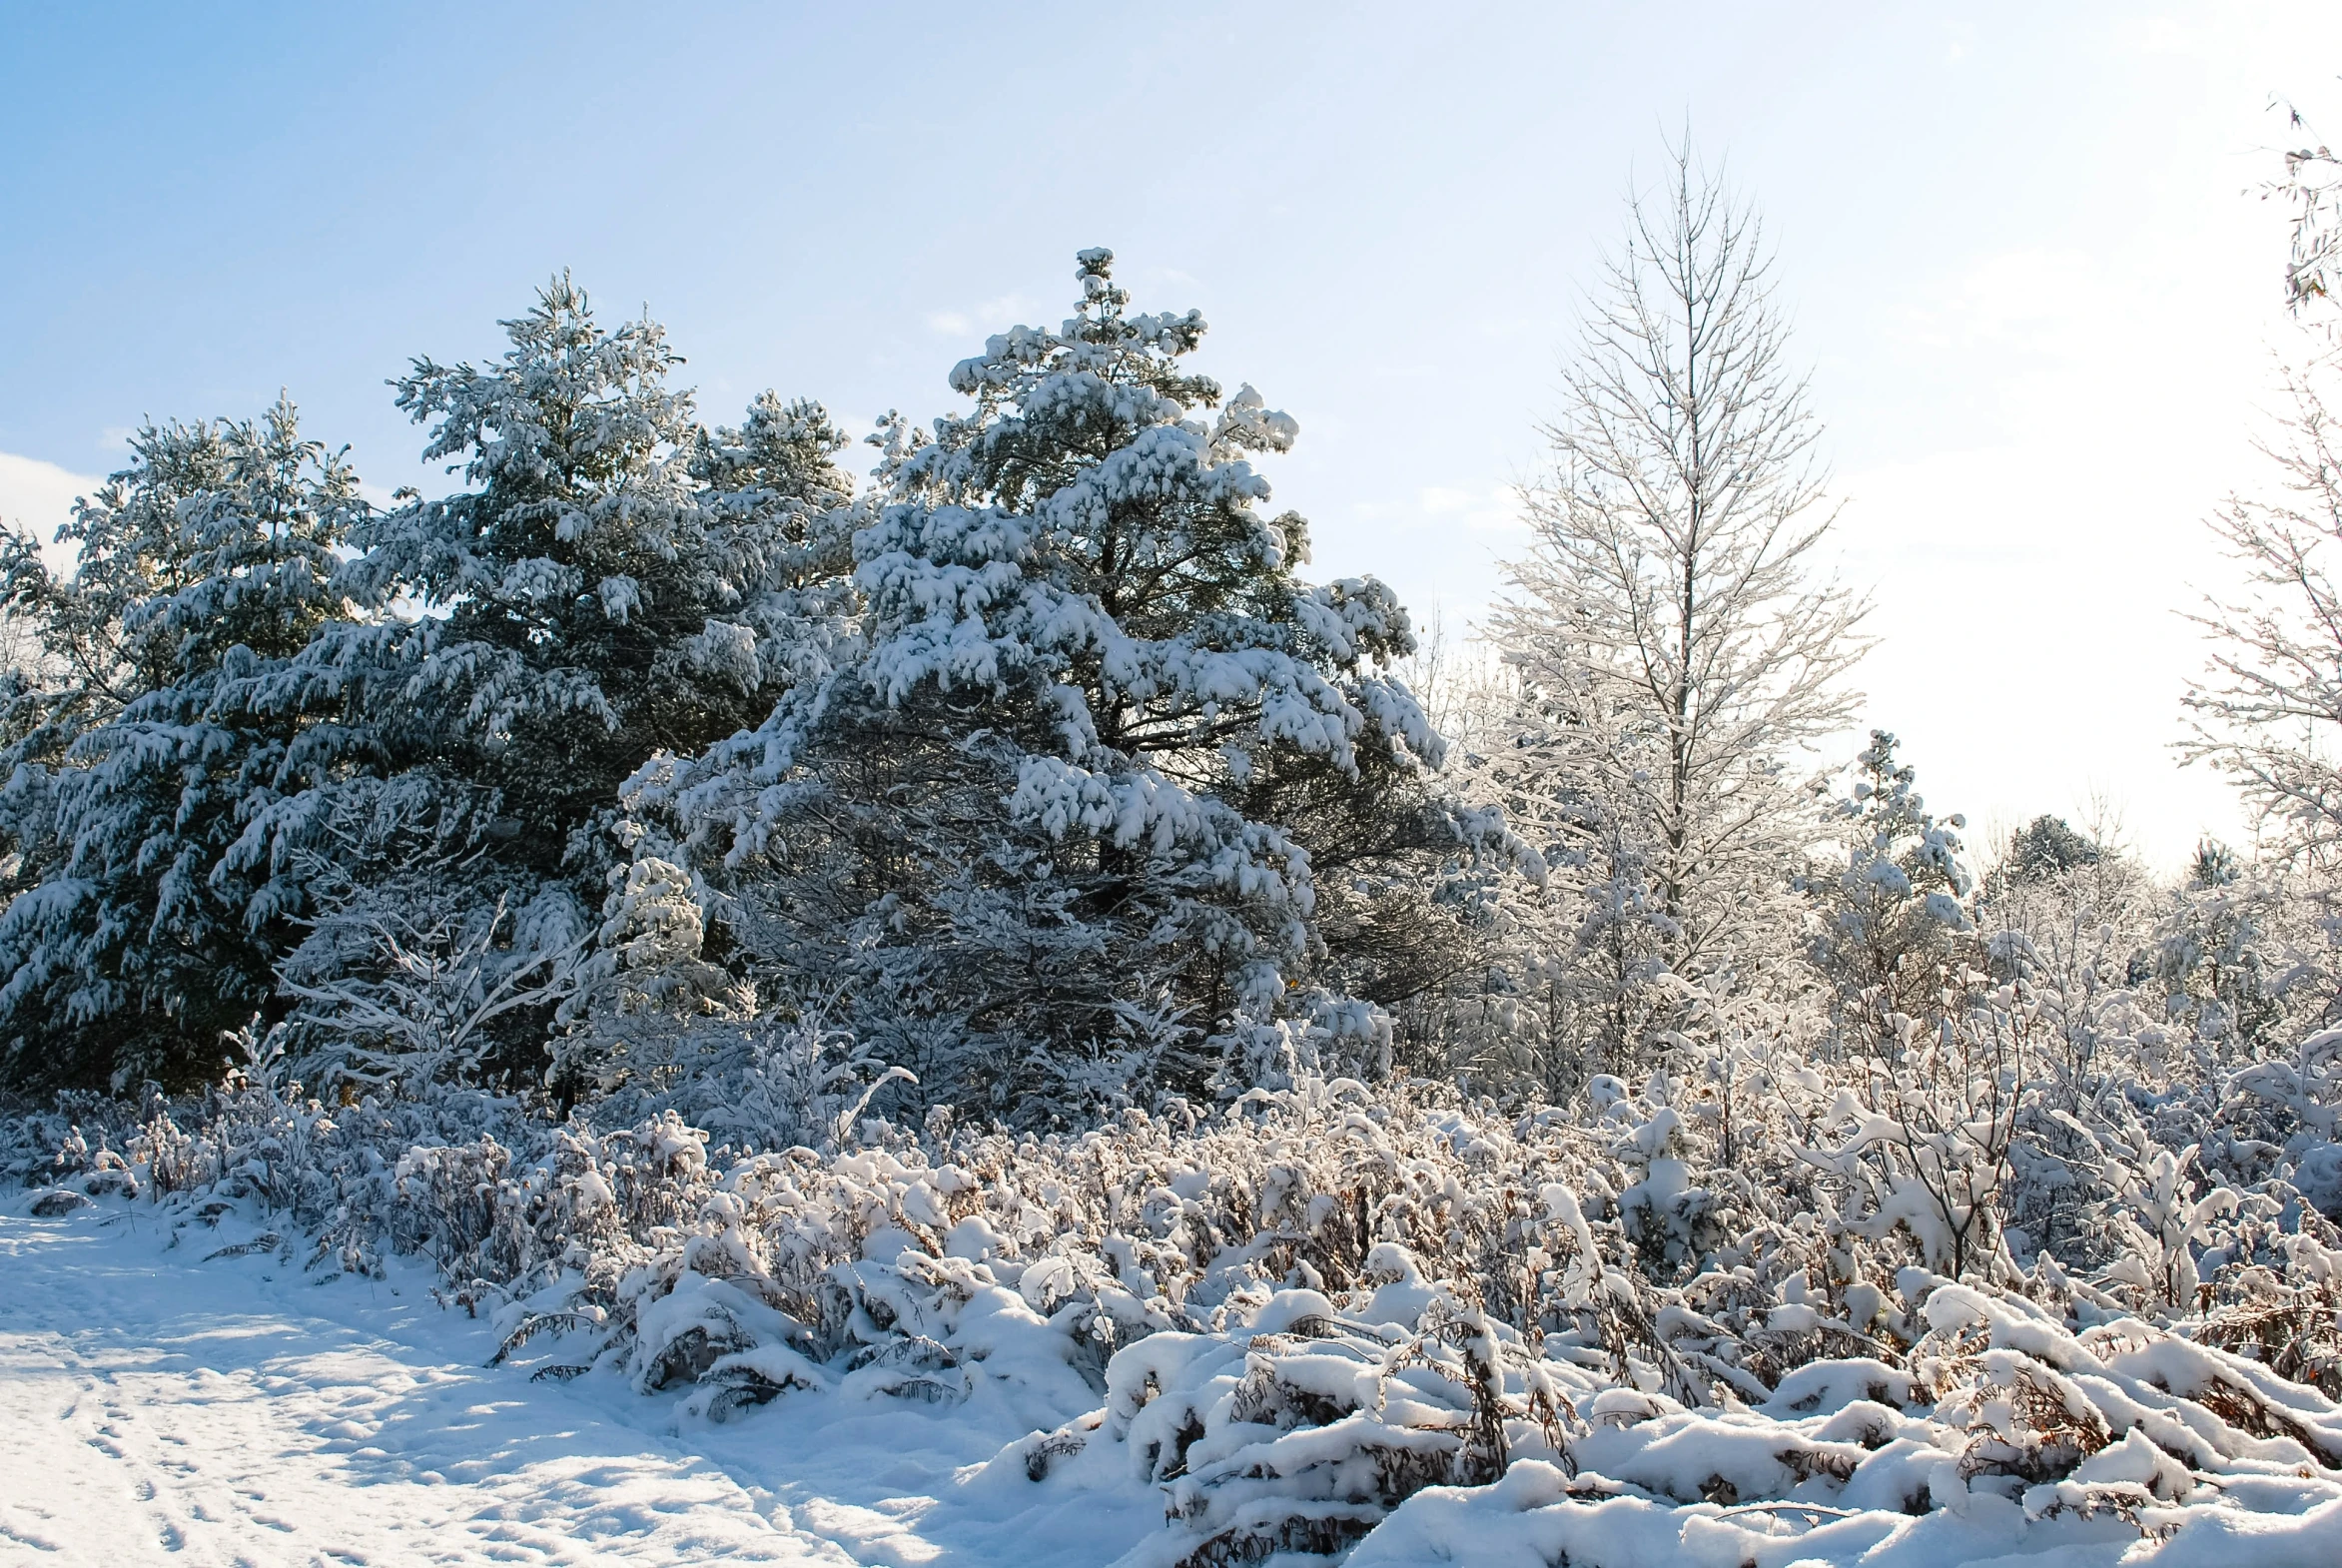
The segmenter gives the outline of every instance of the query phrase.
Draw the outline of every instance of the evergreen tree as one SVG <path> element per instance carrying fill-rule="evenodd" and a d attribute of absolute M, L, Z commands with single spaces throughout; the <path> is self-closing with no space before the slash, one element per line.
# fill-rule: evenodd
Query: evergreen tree
<path fill-rule="evenodd" d="M 11 537 L 4 567 L 8 609 L 36 623 L 46 653 L 37 677 L 20 683 L 7 709 L 9 783 L 0 797 L 0 822 L 17 849 L 12 900 L 0 918 L 0 1078 L 26 1086 L 124 1084 L 151 1077 L 177 1087 L 209 1078 L 221 1062 L 221 1037 L 267 1009 L 276 986 L 272 967 L 308 902 L 284 807 L 340 768 L 357 737 L 327 706 L 288 700 L 277 679 L 339 604 L 329 581 L 348 530 L 364 510 L 343 457 L 300 435 L 294 408 L 282 400 L 257 421 L 159 425 L 133 437 L 134 462 L 79 505 L 61 536 L 80 547 L 76 570 L 62 578 L 44 568 L 35 539 Z"/>
<path fill-rule="evenodd" d="M 1248 1076 L 1339 1036 L 1370 1062 L 1388 1043 L 1378 1012 L 1310 982 L 1344 972 L 1321 938 L 1329 864 L 1370 898 L 1379 872 L 1502 842 L 1501 828 L 1441 805 L 1425 779 L 1442 746 L 1387 663 L 1413 647 L 1406 613 L 1373 578 L 1302 583 L 1308 536 L 1300 516 L 1262 514 L 1269 488 L 1250 459 L 1289 447 L 1297 427 L 1246 387 L 1231 397 L 1182 364 L 1205 332 L 1199 316 L 1135 314 L 1102 249 L 1079 257 L 1080 312 L 1057 331 L 1017 327 L 951 374 L 972 408 L 921 433 L 895 418 L 883 433 L 885 502 L 853 544 L 868 616 L 863 651 L 825 679 L 795 686 L 756 732 L 645 771 L 631 799 L 646 828 L 645 863 L 699 867 L 696 897 L 742 970 L 803 1000 L 833 996 L 866 1046 L 922 1075 L 935 1098 L 979 1097 L 1025 1120 L 1118 1102 L 1158 1085 L 1195 1091 L 1228 1056 Z M 613 934 L 638 930 L 634 905 L 613 902 Z M 640 885 L 672 890 L 680 874 L 645 870 Z"/>
<path fill-rule="evenodd" d="M 500 860 L 549 875 L 603 856 L 590 829 L 608 820 L 618 784 L 657 750 L 692 752 L 769 712 L 775 693 L 808 664 L 820 669 L 825 615 L 838 609 L 845 539 L 826 523 L 849 486 L 829 459 L 843 443 L 818 405 L 761 398 L 740 430 L 704 431 L 694 420 L 690 395 L 666 385 L 675 359 L 658 324 L 645 320 L 602 330 L 584 293 L 563 276 L 505 328 L 511 347 L 487 368 L 420 360 L 395 384 L 399 407 L 432 426 L 425 457 L 458 459 L 468 488 L 436 500 L 416 496 L 366 521 L 336 585 L 373 616 L 337 627 L 304 659 L 303 677 L 363 692 L 396 757 L 433 763 L 497 799 Z"/>
<path fill-rule="evenodd" d="M 1876 1028 L 1882 1010 L 1925 1018 L 1938 1009 L 1953 963 L 1969 955 L 1961 944 L 1975 929 L 1968 905 L 1976 885 L 1961 857 L 1962 817 L 1935 818 L 1916 791 L 1916 769 L 1897 760 L 1895 735 L 1874 729 L 1869 746 L 1854 760 L 1846 794 L 1831 804 L 1828 816 L 1843 836 L 1848 861 L 1843 869 L 1819 868 L 1807 874 L 1803 884 L 1820 909 L 1824 925 L 1812 948 L 1815 962 L 1837 989 L 1843 1007 L 1861 1010 L 1863 1027 Z"/>
<path fill-rule="evenodd" d="M 601 328 L 584 293 L 564 275 L 505 328 L 509 349 L 485 367 L 420 360 L 395 385 L 399 406 L 432 428 L 423 454 L 457 464 L 468 487 L 436 500 L 411 494 L 361 524 L 335 584 L 362 613 L 328 627 L 284 678 L 285 690 L 332 693 L 370 718 L 388 777 L 318 807 L 333 846 L 321 869 L 332 906 L 287 967 L 309 1053 L 337 1072 L 407 1077 L 428 1061 L 464 1076 L 538 1072 L 552 1014 L 573 989 L 571 965 L 624 851 L 611 839 L 620 783 L 660 750 L 694 751 L 763 717 L 791 682 L 827 671 L 831 647 L 852 631 L 849 482 L 831 460 L 844 441 L 819 405 L 763 394 L 737 429 L 698 425 L 690 395 L 667 385 L 676 360 L 654 321 Z M 517 993 L 531 1000 L 465 1023 L 486 998 Z"/>
<path fill-rule="evenodd" d="M 2018 882 L 2035 883 L 2047 881 L 2073 869 L 2096 865 L 2104 855 L 2100 846 L 2059 817 L 2043 814 L 2012 835 L 2007 852 L 1995 873 Z"/>

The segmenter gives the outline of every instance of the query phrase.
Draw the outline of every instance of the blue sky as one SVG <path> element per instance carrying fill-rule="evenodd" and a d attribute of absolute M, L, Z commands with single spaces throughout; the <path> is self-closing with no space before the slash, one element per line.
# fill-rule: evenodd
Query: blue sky
<path fill-rule="evenodd" d="M 924 416 L 951 406 L 943 375 L 992 330 L 1065 314 L 1076 248 L 1112 245 L 1144 307 L 1200 307 L 1213 328 L 1204 367 L 1295 414 L 1302 444 L 1272 470 L 1280 502 L 1312 517 L 1319 573 L 1374 571 L 1455 626 L 1484 605 L 1521 540 L 1506 488 L 1530 469 L 1590 263 L 1681 127 L 1764 209 L 1843 497 L 1839 569 L 1876 592 L 1883 645 L 1860 674 L 1876 721 L 1902 732 L 1933 803 L 1995 825 L 2108 797 L 2151 856 L 2173 862 L 2202 827 L 2238 833 L 2224 787 L 2169 762 L 2179 684 L 2202 654 L 2173 611 L 2222 575 L 2199 521 L 2224 490 L 2255 477 L 2248 439 L 2291 333 L 2276 305 L 2281 223 L 2245 191 L 2273 171 L 2279 91 L 2342 123 L 2342 17 L 2311 7 L 1922 6 L 703 6 L 50 7 L 5 4 L 0 19 L 0 515 L 47 528 L 141 417 L 254 412 L 284 386 L 375 486 L 431 480 L 384 383 L 413 355 L 481 357 L 547 273 L 568 266 L 612 315 L 648 308 L 668 325 L 708 416 L 730 417 L 762 387 L 820 397 L 857 426 L 893 406 Z"/>

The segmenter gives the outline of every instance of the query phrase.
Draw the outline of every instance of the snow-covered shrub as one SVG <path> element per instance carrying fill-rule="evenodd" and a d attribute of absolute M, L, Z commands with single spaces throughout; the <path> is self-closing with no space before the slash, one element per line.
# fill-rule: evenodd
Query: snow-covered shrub
<path fill-rule="evenodd" d="M 2322 1070 L 2273 1102 L 2265 1082 L 2058 1080 L 2023 981 L 1967 986 L 1961 1012 L 1929 1030 L 1889 1013 L 1876 1052 L 1840 1063 L 1734 1012 L 1639 1086 L 1600 1077 L 1572 1104 L 1505 1106 L 1429 1086 L 1298 1077 L 1205 1112 L 1171 1099 L 1078 1135 L 893 1124 L 867 1116 L 875 1072 L 817 1029 L 780 1033 L 730 1081 L 770 1096 L 721 1135 L 694 1128 L 646 1081 L 555 1123 L 542 1107 L 465 1091 L 330 1107 L 304 1100 L 260 1041 L 244 1082 L 192 1102 L 73 1102 L 7 1123 L 0 1146 L 42 1209 L 158 1201 L 181 1236 L 236 1212 L 263 1245 L 320 1270 L 376 1271 L 395 1251 L 431 1257 L 448 1303 L 490 1319 L 516 1376 L 613 1378 L 714 1421 L 791 1398 L 1007 1401 L 1045 1417 L 985 1471 L 984 1485 L 1159 1489 L 1168 1524 L 1149 1552 L 1169 1566 L 1371 1547 L 1450 1498 L 1515 1496 L 1520 1527 L 1567 1533 L 1567 1509 L 1643 1508 L 1753 1531 L 1773 1508 L 1816 1519 L 2006 1518 L 2013 1528 L 2164 1531 L 2203 1506 L 2301 1510 L 2342 1496 L 2342 1232 L 2310 1201 L 2336 1147 L 2307 1130 L 2333 1107 Z M 764 1133 L 787 1124 L 803 1142 L 774 1149 Z"/>
<path fill-rule="evenodd" d="M 515 1017 L 531 1037 L 576 989 L 580 955 L 590 934 L 575 917 L 574 901 L 552 888 L 515 912 L 499 897 L 485 908 L 445 908 L 446 900 L 375 901 L 377 912 L 342 909 L 334 913 L 338 952 L 358 947 L 351 969 L 306 980 L 301 969 L 288 965 L 282 984 L 299 1006 L 285 1025 L 314 1043 L 308 1059 L 321 1080 L 346 1081 L 413 1094 L 432 1086 L 474 1083 L 511 1033 L 497 1026 Z"/>
<path fill-rule="evenodd" d="M 2192 1041 L 2199 1053 L 2225 1066 L 2281 1052 L 2286 1045 L 2329 1023 L 2342 981 L 2334 963 L 2334 932 L 2327 903 L 2312 878 L 2273 865 L 2244 863 L 2217 842 L 2202 843 L 2185 878 L 2168 894 L 2146 953 L 2169 1027 Z"/>

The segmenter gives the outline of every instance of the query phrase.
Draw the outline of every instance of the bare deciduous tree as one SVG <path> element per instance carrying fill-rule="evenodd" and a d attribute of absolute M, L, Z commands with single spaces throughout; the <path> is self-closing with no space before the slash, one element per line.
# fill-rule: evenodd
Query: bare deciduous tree
<path fill-rule="evenodd" d="M 1792 369 L 1759 221 L 1682 151 L 1661 194 L 1633 202 L 1626 246 L 1610 261 L 1564 384 L 1565 409 L 1545 431 L 1555 456 L 1550 475 L 1526 493 L 1536 541 L 1528 558 L 1507 566 L 1512 592 L 1496 614 L 1496 634 L 1520 673 L 1524 698 L 1512 762 L 1525 807 L 1592 862 L 1583 880 L 1616 905 L 1622 873 L 1647 893 L 1646 916 L 1670 971 L 1695 978 L 1720 966 L 1777 885 L 1807 812 L 1782 775 L 1790 757 L 1849 722 L 1857 698 L 1839 680 L 1869 645 L 1858 629 L 1869 606 L 1813 570 L 1832 517 L 1805 381 Z"/>
<path fill-rule="evenodd" d="M 2189 732 L 2179 745 L 2183 758 L 2210 763 L 2237 783 L 2273 848 L 2293 858 L 2330 866 L 2342 839 L 2342 587 L 2335 576 L 2337 554 L 2342 552 L 2342 432 L 2320 387 L 2321 366 L 2314 364 L 2288 374 L 2289 408 L 2278 437 L 2262 446 L 2280 475 L 2272 498 L 2233 497 L 2211 525 L 2245 570 L 2248 591 L 2236 602 L 2209 601 L 2193 619 L 2214 638 L 2207 674 L 2184 697 Z"/>
<path fill-rule="evenodd" d="M 2284 150 L 2285 179 L 2266 185 L 2263 196 L 2279 199 L 2292 209 L 2292 238 L 2285 276 L 2288 305 L 2298 314 L 2315 303 L 2332 303 L 2342 291 L 2342 159 L 2320 141 L 2298 107 L 2283 102 L 2290 134 L 2311 140 Z"/>

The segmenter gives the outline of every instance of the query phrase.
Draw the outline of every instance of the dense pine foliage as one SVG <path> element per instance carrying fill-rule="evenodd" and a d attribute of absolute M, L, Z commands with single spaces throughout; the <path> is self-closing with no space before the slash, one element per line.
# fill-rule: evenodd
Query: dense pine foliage
<path fill-rule="evenodd" d="M 968 408 L 923 428 L 890 418 L 866 493 L 837 463 L 845 440 L 818 404 L 762 395 L 737 428 L 701 425 L 655 323 L 602 327 L 566 277 L 505 328 L 509 348 L 485 367 L 418 359 L 394 391 L 465 487 L 370 507 L 344 459 L 299 436 L 294 415 L 153 430 L 69 531 L 81 557 L 61 576 L 20 536 L 8 560 L 8 601 L 46 651 L 12 679 L 7 819 L 17 896 L 0 927 L 7 1082 L 26 1090 L 204 1085 L 242 1051 L 286 1052 L 320 1093 L 477 1083 L 576 1098 L 753 1073 L 776 1028 L 834 1029 L 896 1068 L 889 1103 L 1059 1126 L 1161 1094 L 1236 1090 L 1303 1066 L 1390 1070 L 1389 1004 L 1451 969 L 1461 888 L 1537 860 L 1436 776 L 1444 746 L 1391 666 L 1415 651 L 1407 613 L 1373 578 L 1308 583 L 1305 521 L 1263 511 L 1270 489 L 1252 460 L 1292 444 L 1293 419 L 1182 367 L 1205 331 L 1198 316 L 1135 314 L 1103 250 L 1081 256 L 1079 313 L 1058 332 L 1016 328 L 950 374 Z"/>

